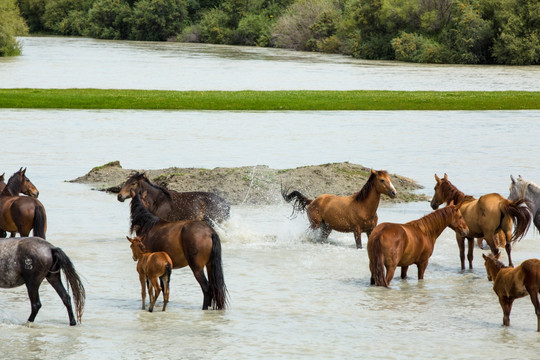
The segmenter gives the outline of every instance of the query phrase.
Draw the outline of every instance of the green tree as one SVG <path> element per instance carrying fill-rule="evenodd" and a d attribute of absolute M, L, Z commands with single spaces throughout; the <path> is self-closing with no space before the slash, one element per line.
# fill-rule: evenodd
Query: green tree
<path fill-rule="evenodd" d="M 57 34 L 66 35 L 82 35 L 87 26 L 87 13 L 92 5 L 94 0 L 49 0 L 46 4 L 42 20 L 46 30 L 50 30 Z"/>
<path fill-rule="evenodd" d="M 28 28 L 24 20 L 21 15 L 19 10 L 15 3 L 15 0 L 0 0 L 0 56 L 13 56 L 21 54 L 21 46 L 15 37 L 16 36 L 26 35 L 28 31 Z"/>
<path fill-rule="evenodd" d="M 18 4 L 21 14 L 26 21 L 27 24 L 31 33 L 41 32 L 45 30 L 45 27 L 43 23 L 43 15 L 45 11 L 46 0 L 18 0 Z"/>
<path fill-rule="evenodd" d="M 133 8 L 132 17 L 131 21 L 132 25 L 131 39 L 136 40 L 159 41 L 165 41 L 180 34 L 185 24 L 187 17 L 187 4 L 182 0 L 141 0 L 136 2 Z"/>
<path fill-rule="evenodd" d="M 128 3 L 122 0 L 99 0 L 94 3 L 92 8 L 88 11 L 88 26 L 84 34 L 96 38 L 109 39 L 128 39 L 131 31 L 131 9 Z"/>

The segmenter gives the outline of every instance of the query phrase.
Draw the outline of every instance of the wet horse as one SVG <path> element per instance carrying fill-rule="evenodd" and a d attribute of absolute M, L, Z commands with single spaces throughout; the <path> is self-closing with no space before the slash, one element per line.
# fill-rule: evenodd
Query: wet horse
<path fill-rule="evenodd" d="M 37 199 L 39 192 L 26 176 L 26 170 L 22 168 L 11 176 L 2 192 L 0 194 L 0 231 L 5 232 L 11 232 L 12 238 L 18 232 L 21 236 L 25 237 L 29 235 L 30 231 L 33 230 L 33 235 L 40 237 L 45 238 L 46 229 L 47 225 L 45 208 L 41 202 Z M 21 193 L 29 196 L 19 196 L 20 192 Z"/>
<path fill-rule="evenodd" d="M 82 283 L 71 261 L 63 251 L 41 238 L 36 237 L 0 239 L 0 288 L 13 288 L 25 284 L 31 304 L 31 313 L 28 319 L 28 323 L 33 323 L 36 316 L 41 307 L 39 288 L 44 278 L 50 283 L 62 300 L 67 310 L 70 326 L 81 322 L 85 299 L 85 291 Z M 71 303 L 71 298 L 62 283 L 60 272 L 62 270 L 73 293 L 76 315 L 75 319 Z"/>
<path fill-rule="evenodd" d="M 536 259 L 530 259 L 523 262 L 518 266 L 514 268 L 505 266 L 502 262 L 498 261 L 499 255 L 489 254 L 489 257 L 483 254 L 488 280 L 493 282 L 493 291 L 497 294 L 503 313 L 503 326 L 510 326 L 510 315 L 514 299 L 529 295 L 532 303 L 535 309 L 535 313 L 537 317 L 537 331 L 540 331 L 540 303 L 538 297 L 540 290 L 540 260 Z"/>
<path fill-rule="evenodd" d="M 148 208 L 152 213 L 163 219 L 168 221 L 189 220 L 197 220 L 220 223 L 228 219 L 230 215 L 230 205 L 222 198 L 216 194 L 209 192 L 178 192 L 166 189 L 151 182 L 145 174 L 137 172 L 130 176 L 126 181 L 119 192 L 117 199 L 122 202 L 126 199 L 132 197 L 132 194 L 142 194 L 145 190 L 148 194 L 147 198 Z"/>
<path fill-rule="evenodd" d="M 139 194 L 133 194 L 130 207 L 131 213 L 131 222 L 130 231 L 135 232 L 137 236 L 144 236 L 143 243 L 149 252 L 165 251 L 172 260 L 174 269 L 182 268 L 189 265 L 203 292 L 203 310 L 207 310 L 210 305 L 215 309 L 224 309 L 227 304 L 227 291 L 223 274 L 220 238 L 213 228 L 206 222 L 189 220 L 170 222 L 162 219 L 150 212 L 145 206 Z M 204 267 L 206 268 L 208 280 L 204 273 Z"/>
<path fill-rule="evenodd" d="M 397 266 L 401 266 L 401 279 L 406 278 L 409 265 L 416 264 L 418 269 L 418 280 L 422 279 L 433 251 L 436 240 L 445 228 L 449 227 L 464 237 L 468 231 L 468 227 L 457 206 L 452 204 L 436 211 L 421 218 L 404 224 L 388 223 L 381 223 L 374 229 L 369 238 L 367 247 L 371 274 L 371 284 L 388 287 L 393 277 Z"/>
<path fill-rule="evenodd" d="M 162 251 L 158 252 L 149 252 L 146 248 L 140 237 L 131 238 L 127 237 L 127 240 L 132 244 L 130 245 L 132 252 L 133 260 L 138 262 L 136 268 L 138 273 L 141 286 L 142 309 L 145 310 L 146 286 L 148 286 L 148 292 L 150 299 L 149 312 L 152 312 L 157 299 L 162 289 L 164 301 L 162 311 L 165 311 L 169 298 L 170 278 L 173 265 L 172 261 L 167 253 Z"/>
<path fill-rule="evenodd" d="M 510 193 L 508 198 L 510 201 L 514 201 L 523 199 L 527 200 L 527 204 L 532 214 L 533 218 L 533 222 L 536 228 L 540 231 L 540 187 L 531 181 L 525 180 L 519 175 L 517 179 L 510 175 L 511 180 Z"/>
<path fill-rule="evenodd" d="M 431 203 L 431 208 L 436 209 L 443 203 L 448 203 L 452 201 L 459 206 L 470 231 L 467 237 L 456 234 L 456 237 L 460 251 L 461 269 L 465 270 L 465 252 L 464 248 L 465 238 L 468 238 L 468 256 L 469 268 L 472 270 L 474 238 L 484 238 L 490 247 L 491 251 L 495 254 L 499 253 L 499 247 L 505 246 L 510 265 L 512 265 L 511 254 L 511 247 L 512 243 L 519 240 L 526 234 L 531 222 L 531 215 L 525 204 L 525 200 L 519 200 L 511 201 L 496 193 L 486 194 L 477 199 L 458 190 L 448 179 L 447 174 L 442 180 L 435 174 L 436 185 L 434 194 Z M 514 232 L 511 231 L 515 224 Z"/>
<path fill-rule="evenodd" d="M 332 230 L 340 232 L 353 232 L 357 248 L 362 248 L 361 233 L 365 232 L 368 236 L 377 224 L 378 218 L 376 213 L 380 200 L 381 194 L 385 194 L 392 198 L 396 198 L 396 191 L 387 172 L 383 170 L 378 171 L 372 170 L 370 176 L 360 191 L 349 196 L 340 196 L 328 194 L 320 195 L 312 200 L 307 198 L 298 191 L 292 191 L 287 195 L 288 189 L 282 189 L 282 195 L 285 201 L 293 203 L 293 213 L 306 211 L 312 230 L 322 229 L 322 239 L 327 238 Z"/>

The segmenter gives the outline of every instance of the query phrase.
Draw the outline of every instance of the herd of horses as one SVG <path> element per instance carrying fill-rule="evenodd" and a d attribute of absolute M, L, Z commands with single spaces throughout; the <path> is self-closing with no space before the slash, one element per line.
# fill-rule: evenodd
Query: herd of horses
<path fill-rule="evenodd" d="M 447 227 L 455 231 L 460 255 L 461 269 L 465 269 L 465 239 L 468 240 L 468 264 L 472 270 L 474 239 L 481 245 L 485 239 L 491 251 L 490 255 L 483 255 L 488 279 L 494 283 L 493 290 L 497 295 L 504 313 L 503 324 L 508 326 L 512 304 L 515 299 L 529 295 L 534 306 L 537 317 L 537 330 L 540 331 L 540 304 L 538 298 L 540 287 L 540 260 L 530 258 L 515 268 L 511 258 L 511 246 L 528 232 L 531 221 L 540 231 L 540 187 L 529 181 L 511 176 L 510 195 L 508 199 L 496 193 L 487 194 L 477 198 L 465 194 L 449 181 L 446 173 L 442 179 L 435 175 L 436 182 L 431 203 L 433 211 L 419 219 L 402 224 L 385 222 L 378 223 L 377 211 L 382 194 L 394 198 L 398 194 L 387 171 L 371 170 L 368 180 L 358 192 L 348 196 L 324 194 L 311 200 L 297 190 L 282 189 L 282 198 L 293 205 L 293 212 L 306 212 L 311 229 L 325 240 L 332 231 L 353 232 L 357 248 L 362 248 L 361 234 L 366 232 L 371 285 L 389 287 L 397 267 L 401 267 L 401 278 L 406 279 L 409 265 L 417 265 L 419 279 L 423 279 L 436 240 Z M 169 300 L 169 286 L 172 270 L 189 266 L 203 293 L 203 309 L 225 309 L 228 303 L 227 288 L 225 284 L 221 254 L 221 240 L 214 227 L 230 217 L 230 207 L 224 199 L 215 194 L 207 192 L 176 192 L 152 183 L 144 173 L 136 172 L 127 179 L 116 198 L 123 202 L 130 197 L 130 232 L 134 237 L 127 236 L 141 284 L 142 309 L 146 308 L 146 290 L 150 298 L 149 311 L 152 311 L 159 295 L 163 292 L 163 312 Z M 0 176 L 0 237 L 5 237 L 0 242 L 0 287 L 9 288 L 26 285 L 32 309 L 28 322 L 33 322 L 41 305 L 38 291 L 41 283 L 46 277 L 66 305 L 71 326 L 77 323 L 71 307 L 71 299 L 60 280 L 60 269 L 64 272 L 75 301 L 77 320 L 81 321 L 85 295 L 84 288 L 71 262 L 64 252 L 46 241 L 46 215 L 44 207 L 37 199 L 39 192 L 26 176 L 26 169 L 21 168 L 5 184 L 4 175 Z M 506 249 L 509 265 L 505 266 L 499 259 L 502 246 Z M 28 237 L 32 229 L 34 237 Z"/>

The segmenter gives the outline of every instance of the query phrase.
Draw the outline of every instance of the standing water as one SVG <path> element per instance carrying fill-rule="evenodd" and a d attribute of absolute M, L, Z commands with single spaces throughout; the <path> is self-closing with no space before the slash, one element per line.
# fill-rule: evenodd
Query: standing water
<path fill-rule="evenodd" d="M 231 219 L 220 228 L 225 278 L 230 295 L 231 308 L 224 311 L 201 311 L 202 293 L 189 268 L 172 271 L 170 301 L 165 312 L 161 312 L 161 299 L 152 314 L 140 310 L 140 286 L 128 242 L 129 205 L 117 201 L 114 195 L 90 190 L 88 186 L 65 182 L 109 161 L 119 160 L 125 169 L 154 169 L 172 166 L 213 168 L 264 164 L 277 169 L 346 160 L 410 177 L 426 187 L 421 191 L 432 196 L 435 175 L 447 173 L 451 181 L 465 193 L 476 196 L 495 191 L 507 196 L 511 173 L 540 183 L 537 145 L 539 111 L 485 112 L 386 112 L 251 112 L 0 110 L 2 129 L 2 159 L 0 171 L 10 175 L 22 166 L 38 189 L 48 215 L 48 240 L 66 251 L 82 277 L 87 290 L 87 303 L 82 325 L 69 328 L 65 309 L 51 286 L 44 282 L 41 289 L 42 307 L 32 328 L 23 326 L 31 310 L 24 287 L 0 290 L 0 344 L 3 354 L 11 359 L 160 358 L 188 359 L 277 358 L 536 358 L 540 348 L 533 306 L 528 298 L 515 300 L 509 329 L 502 327 L 502 311 L 486 277 L 480 249 L 475 249 L 474 270 L 461 271 L 454 233 L 447 229 L 438 239 L 423 281 L 416 280 L 416 267 L 410 268 L 408 280 L 394 279 L 389 290 L 370 286 L 367 251 L 355 249 L 352 234 L 332 233 L 327 243 L 312 242 L 305 214 L 290 220 L 291 205 L 233 206 Z M 29 76 L 16 85 L 5 85 L 11 78 L 3 72 L 4 66 L 14 67 L 20 61 L 28 74 L 39 73 L 40 66 L 51 66 L 46 56 L 68 63 L 70 51 L 138 59 L 147 67 L 187 57 L 227 67 L 234 73 L 244 62 L 257 61 L 260 66 L 277 69 L 302 68 L 304 81 L 282 79 L 285 88 L 302 88 L 301 83 L 314 84 L 319 72 L 331 79 L 334 70 L 372 65 L 339 57 L 280 51 L 194 45 L 190 52 L 178 44 L 101 42 L 85 39 L 25 38 L 24 52 L 30 57 L 0 63 L 1 85 L 7 87 L 35 86 Z M 428 202 L 395 205 L 382 204 L 378 211 L 379 221 L 407 222 L 431 212 Z M 514 263 L 540 256 L 540 236 L 532 227 L 525 238 L 513 246 Z M 371 77 L 387 77 L 390 71 L 406 78 L 409 71 L 427 71 L 430 67 L 375 63 Z M 129 80 L 109 85 L 108 69 L 67 86 L 102 87 L 91 83 L 102 81 L 105 87 L 131 87 Z M 148 88 L 219 88 L 213 82 L 174 85 L 156 68 L 157 77 L 165 83 L 149 83 Z M 499 82 L 516 85 L 524 68 L 500 68 Z M 41 41 L 59 48 L 40 57 Z M 44 75 L 42 87 L 65 87 L 62 76 L 56 86 Z M 538 75 L 534 67 L 522 83 Z M 463 68 L 450 66 L 448 70 L 460 74 Z M 133 78 L 139 77 L 135 63 Z M 303 62 L 302 57 L 319 59 Z"/>

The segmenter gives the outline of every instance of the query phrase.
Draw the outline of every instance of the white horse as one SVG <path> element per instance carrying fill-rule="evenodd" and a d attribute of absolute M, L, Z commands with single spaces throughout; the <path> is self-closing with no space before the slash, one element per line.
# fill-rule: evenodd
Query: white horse
<path fill-rule="evenodd" d="M 533 222 L 536 228 L 540 231 L 540 187 L 531 181 L 525 180 L 519 175 L 517 179 L 510 175 L 511 180 L 509 200 L 513 201 L 517 199 L 525 199 L 528 207 L 531 212 L 533 216 Z"/>

